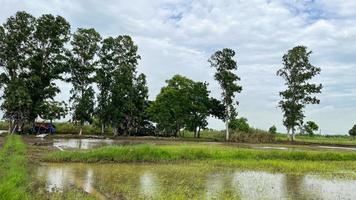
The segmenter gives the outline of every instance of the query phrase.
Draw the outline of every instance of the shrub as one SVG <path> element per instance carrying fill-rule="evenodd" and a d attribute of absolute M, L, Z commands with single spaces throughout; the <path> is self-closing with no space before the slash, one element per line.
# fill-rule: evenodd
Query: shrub
<path fill-rule="evenodd" d="M 235 131 L 248 132 L 250 128 L 248 123 L 246 122 L 249 121 L 245 118 L 241 117 L 242 118 L 238 118 L 232 119 L 229 123 L 229 128 Z"/>
<path fill-rule="evenodd" d="M 355 137 L 356 135 L 356 124 L 352 127 L 353 128 L 349 130 L 349 135 Z"/>
<path fill-rule="evenodd" d="M 316 131 L 320 128 L 319 127 L 316 123 L 312 121 L 308 121 L 304 126 L 304 128 L 305 132 L 311 136 L 315 135 L 314 134 L 314 131 Z"/>
<path fill-rule="evenodd" d="M 276 134 L 277 133 L 277 129 L 275 125 L 271 126 L 273 127 L 270 127 L 268 132 L 272 134 Z"/>
<path fill-rule="evenodd" d="M 259 143 L 270 143 L 275 142 L 275 134 L 267 133 L 263 133 L 262 131 L 260 132 L 249 133 L 247 134 L 242 132 L 238 132 L 231 135 L 230 141 L 236 142 L 240 142 Z"/>

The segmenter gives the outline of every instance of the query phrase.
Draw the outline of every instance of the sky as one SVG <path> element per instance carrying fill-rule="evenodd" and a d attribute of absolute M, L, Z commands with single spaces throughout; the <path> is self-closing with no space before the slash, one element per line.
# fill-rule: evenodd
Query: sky
<path fill-rule="evenodd" d="M 276 125 L 279 131 L 285 131 L 282 122 L 282 113 L 278 106 L 279 94 L 285 87 L 282 79 L 276 76 L 276 72 L 282 65 L 282 56 L 290 49 L 298 45 L 305 45 L 312 51 L 311 60 L 312 64 L 322 69 L 321 74 L 312 81 L 323 84 L 322 94 L 318 95 L 321 101 L 319 105 L 306 106 L 306 120 L 311 120 L 319 124 L 322 134 L 346 134 L 356 121 L 356 0 L 234 0 L 132 0 L 128 1 L 116 0 L 0 0 L 0 23 L 4 23 L 8 17 L 19 11 L 26 11 L 37 17 L 49 13 L 65 17 L 71 25 L 72 32 L 79 28 L 95 28 L 103 37 L 123 35 L 130 35 L 138 46 L 141 57 L 138 67 L 138 71 L 146 74 L 149 88 L 149 98 L 153 100 L 169 78 L 176 74 L 180 74 L 194 80 L 208 82 L 212 97 L 220 98 L 221 89 L 213 77 L 214 71 L 207 61 L 214 52 L 223 48 L 235 49 L 238 66 L 237 74 L 241 77 L 242 93 L 235 97 L 240 103 L 237 109 L 240 116 L 247 118 L 251 126 L 263 129 Z M 56 99 L 68 101 L 70 85 L 59 82 L 58 84 L 62 90 Z M 209 121 L 209 128 L 224 129 L 224 123 L 211 117 Z"/>

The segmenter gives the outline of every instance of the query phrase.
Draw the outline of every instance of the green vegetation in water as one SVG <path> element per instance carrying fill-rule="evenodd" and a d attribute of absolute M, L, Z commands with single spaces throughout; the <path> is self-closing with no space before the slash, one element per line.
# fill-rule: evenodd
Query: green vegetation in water
<path fill-rule="evenodd" d="M 356 153 L 352 152 L 328 151 L 310 151 L 304 150 L 296 151 L 274 150 L 260 150 L 218 146 L 194 145 L 165 145 L 161 146 L 155 145 L 132 145 L 128 146 L 110 146 L 84 151 L 60 151 L 51 153 L 43 157 L 43 161 L 52 162 L 159 162 L 182 161 L 206 161 L 210 163 L 229 165 L 242 168 L 251 169 L 267 169 L 278 171 L 304 172 L 311 171 L 321 171 L 356 170 Z"/>
<path fill-rule="evenodd" d="M 27 192 L 27 186 L 29 182 L 29 177 L 27 172 L 28 162 L 26 155 L 26 145 L 22 141 L 19 136 L 11 135 L 6 137 L 5 143 L 3 147 L 0 151 L 0 199 L 4 200 L 8 199 L 15 200 L 20 200 L 29 199 L 29 196 Z"/>
<path fill-rule="evenodd" d="M 335 199 L 337 195 L 334 191 L 343 188 L 343 193 L 338 196 L 340 198 L 346 198 L 355 193 L 353 192 L 352 185 L 356 182 L 347 178 L 323 177 L 318 175 L 281 173 L 271 173 L 263 171 L 255 171 L 238 169 L 234 166 L 230 167 L 222 163 L 221 164 L 203 161 L 185 163 L 128 163 L 102 164 L 74 163 L 70 164 L 52 163 L 48 163 L 43 165 L 38 168 L 38 174 L 51 184 L 56 184 L 61 188 L 72 187 L 71 185 L 84 188 L 91 194 L 97 193 L 104 194 L 109 199 L 225 199 Z M 321 188 L 323 190 L 315 190 L 314 187 Z M 348 186 L 344 187 L 347 182 Z M 293 160 L 294 164 L 298 164 Z"/>
<path fill-rule="evenodd" d="M 0 200 L 20 200 L 43 199 L 57 200 L 62 199 L 93 199 L 89 195 L 82 191 L 75 188 L 72 188 L 64 193 L 60 192 L 50 193 L 41 190 L 44 186 L 38 188 L 38 185 L 34 185 L 38 180 L 30 175 L 28 170 L 32 168 L 27 157 L 27 148 L 26 144 L 22 141 L 21 136 L 15 135 L 8 135 L 5 139 L 5 144 L 0 150 Z"/>

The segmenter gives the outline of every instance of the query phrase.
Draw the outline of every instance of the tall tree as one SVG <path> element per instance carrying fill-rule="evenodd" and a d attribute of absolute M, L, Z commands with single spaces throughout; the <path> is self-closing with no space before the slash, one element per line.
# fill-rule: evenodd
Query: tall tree
<path fill-rule="evenodd" d="M 283 67 L 277 71 L 277 75 L 282 77 L 285 81 L 285 84 L 287 88 L 285 91 L 279 92 L 282 99 L 279 104 L 283 112 L 283 123 L 287 129 L 288 136 L 292 131 L 292 141 L 294 140 L 296 127 L 302 126 L 304 117 L 304 109 L 307 104 L 319 104 L 320 100 L 314 95 L 321 92 L 322 86 L 321 84 L 315 84 L 309 82 L 312 78 L 320 73 L 321 69 L 312 65 L 309 58 L 312 52 L 307 50 L 307 47 L 303 46 L 297 46 L 290 50 L 283 57 Z"/>
<path fill-rule="evenodd" d="M 85 29 L 79 28 L 75 33 L 71 42 L 72 48 L 71 62 L 70 75 L 71 73 L 70 81 L 74 87 L 71 91 L 72 96 L 70 100 L 73 104 L 72 108 L 73 112 L 73 120 L 80 123 L 81 128 L 79 134 L 82 135 L 82 127 L 86 121 L 90 123 L 94 110 L 95 101 L 94 96 L 94 91 L 92 85 L 94 81 L 94 75 L 95 67 L 97 64 L 95 57 L 99 49 L 99 43 L 101 39 L 100 34 L 93 29 Z"/>
<path fill-rule="evenodd" d="M 125 135 L 136 132 L 138 124 L 142 119 L 142 114 L 144 106 L 148 96 L 148 90 L 146 84 L 146 77 L 142 74 L 137 75 L 137 64 L 140 57 L 137 53 L 137 47 L 129 36 L 124 35 L 115 38 L 111 37 L 104 39 L 102 43 L 102 47 L 99 55 L 100 59 L 100 67 L 97 71 L 97 81 L 99 89 L 99 95 L 98 99 L 99 103 L 98 110 L 99 116 L 101 123 L 105 125 L 108 121 L 114 128 L 114 134 L 116 135 L 120 133 Z"/>
<path fill-rule="evenodd" d="M 95 112 L 98 119 L 101 125 L 101 133 L 104 134 L 105 127 L 110 124 L 111 116 L 112 118 L 111 101 L 111 88 L 113 80 L 113 73 L 116 67 L 116 63 L 117 59 L 114 47 L 115 43 L 115 39 L 111 37 L 106 38 L 101 42 L 102 44 L 101 48 L 98 54 L 99 60 L 99 66 L 96 70 L 96 74 L 95 81 L 99 89 L 99 93 L 97 99 L 98 105 Z"/>
<path fill-rule="evenodd" d="M 243 90 L 241 86 L 236 83 L 241 79 L 233 71 L 237 69 L 237 64 L 235 60 L 234 61 L 235 51 L 227 48 L 222 49 L 224 50 L 220 50 L 214 53 L 208 61 L 211 65 L 211 67 L 215 68 L 216 72 L 214 76 L 219 83 L 222 90 L 222 101 L 224 105 L 224 112 L 225 110 L 224 120 L 226 124 L 226 140 L 229 140 L 229 120 L 233 119 L 237 114 L 235 106 L 239 105 L 237 100 L 234 104 L 235 95 Z"/>
<path fill-rule="evenodd" d="M 32 101 L 29 95 L 29 92 L 26 83 L 27 71 L 30 69 L 29 64 L 32 57 L 33 43 L 33 33 L 35 29 L 36 18 L 25 12 L 18 12 L 13 16 L 9 17 L 5 23 L 0 28 L 0 65 L 1 69 L 0 82 L 0 86 L 4 88 L 4 92 L 2 97 L 3 101 L 1 108 L 4 112 L 4 118 L 9 120 L 9 131 L 13 132 L 24 124 L 28 120 Z"/>
<path fill-rule="evenodd" d="M 50 14 L 46 14 L 39 17 L 36 21 L 36 25 L 33 34 L 33 43 L 32 56 L 29 64 L 30 66 L 27 79 L 27 85 L 32 101 L 32 107 L 29 120 L 32 122 L 42 113 L 43 104 L 47 104 L 53 101 L 54 98 L 60 91 L 58 87 L 55 83 L 56 80 L 63 80 L 62 74 L 69 71 L 68 66 L 68 58 L 67 56 L 68 50 L 64 45 L 70 40 L 70 25 L 62 16 L 54 16 Z"/>
<path fill-rule="evenodd" d="M 42 105 L 48 101 L 52 101 L 59 90 L 54 81 L 60 79 L 62 73 L 66 71 L 66 55 L 67 50 L 64 46 L 69 39 L 70 26 L 66 20 L 59 16 L 55 17 L 52 15 L 43 15 L 37 19 L 25 12 L 17 12 L 15 16 L 11 16 L 0 30 L 0 66 L 4 69 L 1 75 L 1 81 L 5 91 L 3 98 L 5 99 L 6 105 L 1 106 L 7 114 L 5 116 L 9 119 L 19 117 L 11 117 L 11 113 L 21 113 L 22 118 L 21 123 L 28 122 L 33 122 L 40 115 Z M 17 101 L 29 103 L 32 106 L 15 106 L 16 102 L 9 102 L 15 99 Z M 14 88 L 17 83 L 19 91 L 9 91 L 10 86 Z M 13 108 L 21 108 L 23 110 L 14 112 Z M 10 119 L 10 127 L 12 124 Z"/>

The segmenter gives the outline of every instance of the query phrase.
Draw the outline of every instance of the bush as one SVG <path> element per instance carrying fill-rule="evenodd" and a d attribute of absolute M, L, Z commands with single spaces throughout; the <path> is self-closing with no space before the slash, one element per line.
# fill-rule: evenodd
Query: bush
<path fill-rule="evenodd" d="M 349 130 L 349 135 L 355 137 L 356 135 L 356 124 L 352 127 L 353 128 Z"/>
<path fill-rule="evenodd" d="M 229 128 L 230 128 L 235 131 L 248 132 L 250 128 L 246 118 L 241 117 L 241 118 L 232 119 L 229 123 Z"/>
<path fill-rule="evenodd" d="M 271 143 L 275 142 L 275 134 L 268 133 L 261 131 L 262 132 L 246 133 L 238 132 L 231 135 L 230 141 L 236 142 L 240 142 L 257 143 Z"/>
<path fill-rule="evenodd" d="M 0 130 L 8 130 L 9 127 L 7 126 L 9 126 L 7 121 L 0 121 Z"/>
<path fill-rule="evenodd" d="M 275 125 L 271 126 L 273 127 L 270 127 L 268 132 L 272 134 L 276 134 L 277 133 L 277 129 Z"/>

